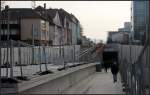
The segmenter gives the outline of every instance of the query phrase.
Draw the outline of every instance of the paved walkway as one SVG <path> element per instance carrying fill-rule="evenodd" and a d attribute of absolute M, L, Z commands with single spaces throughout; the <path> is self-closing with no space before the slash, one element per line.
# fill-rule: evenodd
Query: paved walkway
<path fill-rule="evenodd" d="M 109 69 L 109 71 L 107 73 L 103 71 L 101 72 L 97 72 L 94 74 L 90 76 L 84 80 L 83 80 L 72 87 L 71 86 L 68 90 L 67 88 L 67 91 L 64 91 L 64 94 L 125 94 L 122 90 L 122 85 L 119 73 L 118 75 L 118 79 L 117 83 L 113 83 L 113 78 L 111 73 Z"/>

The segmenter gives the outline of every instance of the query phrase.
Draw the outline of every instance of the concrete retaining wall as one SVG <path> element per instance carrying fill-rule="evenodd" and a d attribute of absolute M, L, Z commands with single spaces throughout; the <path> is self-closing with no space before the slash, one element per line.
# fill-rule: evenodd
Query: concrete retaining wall
<path fill-rule="evenodd" d="M 88 64 L 72 68 L 62 71 L 58 72 L 54 74 L 45 75 L 32 79 L 32 80 L 21 83 L 18 84 L 18 92 L 25 94 L 59 94 L 63 92 L 63 91 L 69 87 L 73 86 L 75 84 L 80 81 L 84 79 L 88 76 L 92 74 L 96 71 L 95 69 L 95 65 L 97 64 L 92 63 L 90 64 Z"/>

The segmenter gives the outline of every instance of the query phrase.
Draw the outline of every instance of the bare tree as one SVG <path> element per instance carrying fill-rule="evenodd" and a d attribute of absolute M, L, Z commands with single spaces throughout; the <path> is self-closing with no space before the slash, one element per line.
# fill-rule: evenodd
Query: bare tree
<path fill-rule="evenodd" d="M 32 9 L 35 9 L 36 7 L 36 1 L 31 1 L 31 5 Z"/>
<path fill-rule="evenodd" d="M 83 28 L 81 24 L 80 25 L 80 35 L 83 36 Z"/>

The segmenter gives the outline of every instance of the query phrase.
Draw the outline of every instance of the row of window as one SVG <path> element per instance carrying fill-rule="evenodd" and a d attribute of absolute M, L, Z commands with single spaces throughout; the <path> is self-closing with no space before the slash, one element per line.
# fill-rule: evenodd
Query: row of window
<path fill-rule="evenodd" d="M 12 20 L 14 21 L 10 21 L 9 20 L 9 24 L 16 24 L 20 23 L 16 20 Z M 7 20 L 2 20 L 1 23 L 3 24 L 7 24 L 8 22 Z"/>
<path fill-rule="evenodd" d="M 9 34 L 7 30 L 8 29 L 3 29 L 2 31 L 1 29 L 1 35 L 5 35 L 10 34 L 14 35 L 18 34 L 18 30 L 12 29 L 11 29 Z"/>

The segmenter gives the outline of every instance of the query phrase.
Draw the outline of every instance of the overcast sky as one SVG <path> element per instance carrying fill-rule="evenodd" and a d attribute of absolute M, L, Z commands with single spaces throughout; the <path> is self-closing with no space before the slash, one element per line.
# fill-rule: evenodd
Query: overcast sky
<path fill-rule="evenodd" d="M 117 29 L 123 27 L 123 23 L 129 21 L 130 21 L 131 3 L 131 1 L 36 1 L 36 6 L 41 5 L 42 7 L 45 2 L 47 4 L 47 8 L 62 8 L 68 12 L 73 14 L 78 18 L 80 22 L 83 27 L 84 35 L 85 35 L 90 38 L 95 39 L 101 39 L 105 41 L 106 41 L 107 37 L 107 33 L 108 31 L 112 31 L 119 30 Z M 23 8 L 31 8 L 31 1 L 8 1 L 4 3 L 7 4 L 11 7 Z"/>

